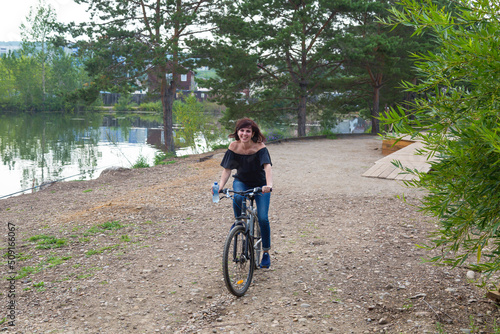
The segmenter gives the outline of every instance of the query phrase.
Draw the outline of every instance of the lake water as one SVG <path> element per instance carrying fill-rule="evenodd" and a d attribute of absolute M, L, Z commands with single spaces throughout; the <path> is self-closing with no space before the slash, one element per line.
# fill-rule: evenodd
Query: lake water
<path fill-rule="evenodd" d="M 59 180 L 81 180 L 97 178 L 104 169 L 115 166 L 130 168 L 141 157 L 145 158 L 149 165 L 153 165 L 155 155 L 161 152 L 157 147 L 162 144 L 162 120 L 160 115 L 129 115 L 101 114 L 92 113 L 84 115 L 48 114 L 24 114 L 18 115 L 0 114 L 0 199 L 15 193 L 30 192 L 32 187 L 36 187 L 44 183 Z M 198 145 L 180 149 L 175 153 L 182 155 L 200 153 L 209 149 L 203 137 L 199 136 L 196 141 Z M 182 142 L 183 138 L 177 138 Z"/>

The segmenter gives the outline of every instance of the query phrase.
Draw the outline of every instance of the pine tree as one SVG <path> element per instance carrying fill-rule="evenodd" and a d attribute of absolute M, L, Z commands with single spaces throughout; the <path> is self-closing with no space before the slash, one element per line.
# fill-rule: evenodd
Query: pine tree
<path fill-rule="evenodd" d="M 78 3 L 88 4 L 92 20 L 85 24 L 69 26 L 75 36 L 87 35 L 87 40 L 76 43 L 86 58 L 86 68 L 94 79 L 94 85 L 89 90 L 118 88 L 131 91 L 139 86 L 144 87 L 148 80 L 156 82 L 163 108 L 164 138 L 167 152 L 174 152 L 172 107 L 175 99 L 180 74 L 184 74 L 195 65 L 187 51 L 185 41 L 191 36 L 204 30 L 203 20 L 212 5 L 212 1 L 202 0 L 187 1 L 183 0 L 139 0 L 135 1 L 125 0 L 106 1 L 96 0 L 79 0 Z"/>
<path fill-rule="evenodd" d="M 217 28 L 214 42 L 203 45 L 203 49 L 210 58 L 209 66 L 216 69 L 218 78 L 210 79 L 201 84 L 211 88 L 219 103 L 227 107 L 227 119 L 246 115 L 257 118 L 270 119 L 286 118 L 291 112 L 298 124 L 298 136 L 306 136 L 306 118 L 315 99 L 323 93 L 331 93 L 332 88 L 329 84 L 329 79 L 343 64 L 336 38 L 341 32 L 346 15 L 357 1 L 326 0 L 296 0 L 292 1 L 256 0 L 254 1 L 223 1 L 222 12 L 213 16 L 213 21 Z"/>

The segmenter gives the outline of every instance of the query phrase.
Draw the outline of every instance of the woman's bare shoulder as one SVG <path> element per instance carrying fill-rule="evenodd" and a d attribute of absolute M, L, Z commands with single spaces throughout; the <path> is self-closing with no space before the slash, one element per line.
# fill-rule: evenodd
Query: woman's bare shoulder
<path fill-rule="evenodd" d="M 230 143 L 228 149 L 234 152 L 238 149 L 238 142 L 236 141 L 234 141 Z"/>

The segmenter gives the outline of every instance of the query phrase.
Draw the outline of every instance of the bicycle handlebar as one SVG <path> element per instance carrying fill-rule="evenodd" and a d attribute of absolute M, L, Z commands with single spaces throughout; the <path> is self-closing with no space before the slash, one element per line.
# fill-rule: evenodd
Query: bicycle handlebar
<path fill-rule="evenodd" d="M 254 193 L 252 194 L 258 193 L 262 193 L 262 187 L 255 187 L 255 188 L 244 191 L 235 191 L 231 189 L 226 188 L 221 190 L 221 193 L 226 194 L 224 195 L 229 196 L 229 193 L 232 193 L 244 196 L 248 195 Z M 272 187 L 271 190 L 272 192 Z"/>

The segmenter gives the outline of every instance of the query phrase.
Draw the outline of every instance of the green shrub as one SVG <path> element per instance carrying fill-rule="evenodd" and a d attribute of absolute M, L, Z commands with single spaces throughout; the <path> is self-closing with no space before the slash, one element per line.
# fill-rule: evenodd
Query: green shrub
<path fill-rule="evenodd" d="M 491 274 L 500 269 L 500 191 L 500 160 L 499 101 L 500 82 L 497 77 L 500 70 L 500 54 L 496 50 L 500 49 L 498 11 L 489 0 L 463 1 L 455 16 L 430 1 L 401 0 L 404 11 L 392 8 L 393 20 L 397 23 L 413 27 L 416 35 L 429 34 L 435 37 L 441 49 L 436 52 L 415 55 L 419 80 L 417 84 L 411 82 L 404 84 L 407 90 L 416 96 L 414 102 L 392 109 L 381 118 L 383 123 L 392 124 L 395 133 L 401 138 L 407 135 L 421 138 L 425 146 L 421 153 L 437 158 L 430 162 L 430 172 L 423 172 L 397 165 L 417 177 L 405 184 L 426 190 L 418 209 L 430 216 L 439 227 L 431 234 L 431 244 L 425 248 L 439 250 L 429 261 L 453 265 L 470 265 L 473 269 Z"/>
<path fill-rule="evenodd" d="M 146 168 L 150 167 L 150 166 L 147 161 L 147 160 L 144 156 L 140 155 L 137 159 L 135 163 L 132 166 L 132 168 L 136 169 L 139 168 Z"/>
<path fill-rule="evenodd" d="M 158 102 L 154 102 L 142 103 L 138 108 L 139 110 L 146 111 L 151 111 L 161 113 L 162 111 L 162 106 L 161 101 L 156 101 Z"/>
<path fill-rule="evenodd" d="M 173 163 L 176 161 L 164 161 L 167 159 L 175 157 L 176 155 L 172 153 L 168 153 L 161 152 L 157 153 L 156 152 L 154 159 L 154 165 L 161 165 Z"/>
<path fill-rule="evenodd" d="M 133 107 L 129 105 L 131 101 L 131 94 L 127 92 L 125 93 L 120 94 L 120 96 L 117 103 L 115 104 L 114 109 L 116 111 L 126 111 L 131 110 L 131 107 Z"/>
<path fill-rule="evenodd" d="M 333 133 L 330 129 L 318 129 L 320 130 L 311 131 L 306 135 L 309 136 L 326 136 L 326 138 L 331 139 L 335 139 L 337 138 L 337 134 Z"/>
<path fill-rule="evenodd" d="M 211 149 L 215 151 L 215 150 L 222 149 L 227 149 L 229 146 L 229 144 L 213 144 L 212 146 L 211 144 Z"/>

